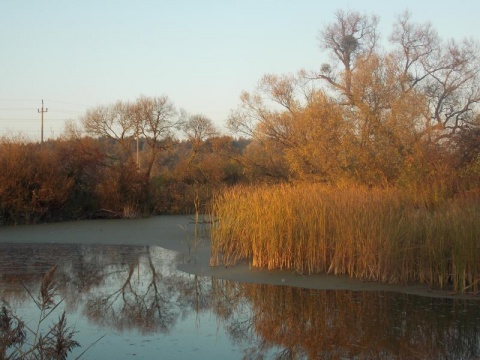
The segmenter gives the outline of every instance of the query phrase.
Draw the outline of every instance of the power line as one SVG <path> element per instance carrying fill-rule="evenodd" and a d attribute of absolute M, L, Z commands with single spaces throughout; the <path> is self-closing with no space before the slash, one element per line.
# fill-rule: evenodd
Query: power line
<path fill-rule="evenodd" d="M 37 134 L 37 130 L 25 130 L 7 129 L 0 129 L 0 133 L 33 133 Z"/>
<path fill-rule="evenodd" d="M 61 110 L 54 110 L 50 109 L 51 112 L 62 113 L 75 114 L 79 114 L 83 113 L 83 111 L 69 110 L 59 109 Z M 9 111 L 19 111 L 34 110 L 38 108 L 36 108 L 0 108 L 0 110 Z"/>
<path fill-rule="evenodd" d="M 37 121 L 37 119 L 33 118 L 0 118 L 0 121 L 13 121 L 11 122 L 18 121 Z M 49 118 L 49 121 L 68 121 L 73 120 L 75 119 L 69 118 Z M 51 112 L 50 110 L 49 112 Z"/>
<path fill-rule="evenodd" d="M 37 119 L 31 118 L 0 118 L 0 121 L 37 121 Z"/>
<path fill-rule="evenodd" d="M 73 114 L 80 114 L 83 112 L 79 111 L 75 111 L 61 110 L 54 110 L 50 109 L 50 112 L 60 113 Z"/>
<path fill-rule="evenodd" d="M 86 107 L 89 107 L 89 105 L 76 103 L 63 101 L 55 100 L 47 100 L 51 103 L 57 103 L 70 105 Z"/>
<path fill-rule="evenodd" d="M 17 111 L 30 110 L 34 110 L 37 108 L 0 108 L 0 110 L 13 111 Z"/>
<path fill-rule="evenodd" d="M 38 101 L 41 99 L 35 98 L 36 99 L 31 98 L 0 98 L 0 101 Z"/>
<path fill-rule="evenodd" d="M 71 105 L 88 107 L 90 105 L 78 103 L 78 102 L 60 100 L 47 98 L 48 99 L 44 99 L 46 101 L 44 102 L 54 103 L 58 103 Z M 40 101 L 43 99 L 38 98 L 0 98 L 0 101 Z"/>
<path fill-rule="evenodd" d="M 33 115 L 35 110 L 40 114 L 41 128 L 41 144 L 45 139 L 45 112 L 53 113 L 48 118 L 48 123 L 59 131 L 61 123 L 65 123 L 72 121 L 81 116 L 85 112 L 88 105 L 79 103 L 60 100 L 49 100 L 41 99 L 41 108 L 32 107 L 34 101 L 39 101 L 39 99 L 31 98 L 0 98 L 0 134 L 9 133 L 20 131 L 22 133 L 34 133 L 34 130 L 27 130 L 33 128 L 36 116 Z M 49 102 L 56 104 L 52 109 L 52 103 L 48 108 L 44 105 Z"/>

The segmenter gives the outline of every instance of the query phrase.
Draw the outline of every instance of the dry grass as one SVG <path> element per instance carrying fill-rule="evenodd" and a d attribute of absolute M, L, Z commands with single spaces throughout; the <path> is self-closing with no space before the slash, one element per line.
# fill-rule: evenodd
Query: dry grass
<path fill-rule="evenodd" d="M 25 289 L 31 297 L 39 311 L 39 318 L 35 327 L 31 327 L 31 324 L 26 323 L 13 313 L 8 307 L 3 304 L 0 313 L 0 359 L 66 359 L 69 353 L 75 348 L 81 345 L 73 339 L 76 332 L 73 327 L 68 326 L 65 312 L 64 310 L 58 320 L 51 325 L 49 329 L 45 329 L 43 325 L 45 321 L 64 300 L 57 301 L 57 282 L 55 276 L 57 267 L 55 266 L 45 274 L 41 283 L 39 296 L 35 297 L 27 287 Z M 77 359 L 81 357 L 85 352 L 85 350 Z"/>
<path fill-rule="evenodd" d="M 435 287 L 478 293 L 480 278 L 480 202 L 466 198 L 446 200 L 433 191 L 411 194 L 392 188 L 380 189 L 357 186 L 328 186 L 317 184 L 298 184 L 293 185 L 238 187 L 226 191 L 214 199 L 212 207 L 212 218 L 219 220 L 211 225 L 212 251 L 211 265 L 215 266 L 222 262 L 226 265 L 232 264 L 241 259 L 251 259 L 252 266 L 273 269 L 288 269 L 308 274 L 317 273 L 340 274 L 362 279 L 392 283 L 425 283 Z"/>

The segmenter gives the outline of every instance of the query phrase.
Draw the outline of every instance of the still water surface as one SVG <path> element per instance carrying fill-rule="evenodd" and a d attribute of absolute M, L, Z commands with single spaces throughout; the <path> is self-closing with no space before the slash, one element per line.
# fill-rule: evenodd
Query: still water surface
<path fill-rule="evenodd" d="M 157 246 L 139 246 L 48 244 L 0 244 L 0 295 L 26 321 L 33 323 L 38 315 L 22 283 L 33 291 L 37 290 L 43 274 L 53 266 L 58 264 L 59 297 L 63 298 L 69 324 L 75 325 L 77 332 L 76 339 L 84 348 L 105 334 L 103 339 L 85 353 L 85 359 L 189 359 L 193 358 L 218 359 L 270 359 L 369 359 L 373 358 L 464 359 L 480 358 L 480 307 L 477 301 L 444 299 L 386 292 L 361 292 L 333 290 L 315 290 L 271 285 L 245 284 L 232 281 L 186 274 L 176 269 L 177 259 L 176 253 Z M 72 355 L 81 353 L 79 348 Z"/>

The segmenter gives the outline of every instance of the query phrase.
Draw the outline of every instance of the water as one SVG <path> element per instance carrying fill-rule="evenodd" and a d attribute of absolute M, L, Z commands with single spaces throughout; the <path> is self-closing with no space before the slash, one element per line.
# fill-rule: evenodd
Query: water
<path fill-rule="evenodd" d="M 178 359 L 200 358 L 217 359 L 245 359 L 275 358 L 282 359 L 331 358 L 336 359 L 407 358 L 430 359 L 480 359 L 480 307 L 478 302 L 470 300 L 432 298 L 378 291 L 362 292 L 338 290 L 315 290 L 272 285 L 244 284 L 232 281 L 186 274 L 176 269 L 178 259 L 176 253 L 157 246 L 142 246 L 51 244 L 0 244 L 0 296 L 29 324 L 34 324 L 39 314 L 25 288 L 36 294 L 43 274 L 57 264 L 58 299 L 64 298 L 63 306 L 46 321 L 46 326 L 56 319 L 63 308 L 67 311 L 68 324 L 75 326 L 77 333 L 74 338 L 83 346 L 72 353 L 73 358 L 99 339 L 83 356 L 87 359 L 150 359 L 155 358 Z"/>

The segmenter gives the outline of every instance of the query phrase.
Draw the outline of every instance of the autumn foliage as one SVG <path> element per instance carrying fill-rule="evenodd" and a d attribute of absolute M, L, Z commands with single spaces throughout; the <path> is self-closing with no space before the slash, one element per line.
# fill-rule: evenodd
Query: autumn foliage
<path fill-rule="evenodd" d="M 119 160 L 118 155 L 122 150 L 118 144 L 107 140 L 88 137 L 63 139 L 52 140 L 43 144 L 33 143 L 20 139 L 1 139 L 0 147 L 0 224 L 18 224 L 86 218 L 116 217 L 121 218 L 137 217 L 152 214 L 179 213 L 190 213 L 194 211 L 194 199 L 200 197 L 202 207 L 206 205 L 214 190 L 222 187 L 234 184 L 242 179 L 241 168 L 234 160 L 228 158 L 226 154 L 232 155 L 241 150 L 234 150 L 234 146 L 242 143 L 229 137 L 215 137 L 198 147 L 196 155 L 192 159 L 192 144 L 188 141 L 173 141 L 152 166 L 152 174 L 148 178 L 133 160 Z M 150 155 L 140 151 L 140 159 Z"/>
<path fill-rule="evenodd" d="M 221 219 L 214 227 L 214 264 L 222 254 L 226 263 L 243 257 L 251 258 L 255 266 L 292 269 L 302 272 L 327 272 L 389 282 L 421 281 L 441 288 L 447 284 L 459 292 L 468 289 L 478 292 L 479 277 L 478 228 L 478 209 L 480 198 L 480 45 L 471 39 L 442 40 L 431 24 L 415 23 L 408 11 L 398 17 L 383 48 L 378 28 L 379 18 L 352 11 L 338 11 L 319 34 L 319 47 L 331 59 L 314 70 L 301 70 L 296 74 L 266 74 L 253 91 L 241 93 L 239 106 L 231 112 L 226 124 L 236 137 L 221 135 L 209 118 L 202 114 L 189 114 L 176 108 L 167 96 L 141 97 L 132 102 L 119 101 L 113 104 L 98 106 L 87 111 L 78 129 L 73 128 L 60 139 L 41 144 L 5 138 L 0 141 L 0 223 L 4 224 L 98 217 L 134 217 L 151 214 L 213 212 L 213 220 Z"/>
<path fill-rule="evenodd" d="M 471 40 L 442 40 L 430 24 L 416 24 L 407 12 L 399 16 L 388 39 L 389 47 L 381 49 L 377 18 L 352 11 L 337 11 L 333 21 L 319 33 L 320 48 L 330 56 L 331 62 L 322 64 L 317 71 L 302 70 L 296 75 L 265 74 L 254 91 L 242 93 L 239 105 L 227 121 L 231 130 L 253 139 L 242 154 L 247 176 L 270 185 L 240 187 L 226 190 L 212 202 L 212 265 L 231 264 L 247 258 L 253 266 L 271 269 L 286 269 L 302 273 L 327 273 L 391 283 L 426 283 L 430 286 L 477 293 L 480 275 L 479 228 L 480 153 L 479 149 L 480 55 L 478 43 Z"/>

